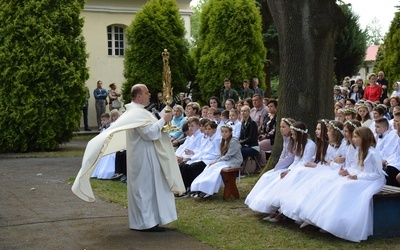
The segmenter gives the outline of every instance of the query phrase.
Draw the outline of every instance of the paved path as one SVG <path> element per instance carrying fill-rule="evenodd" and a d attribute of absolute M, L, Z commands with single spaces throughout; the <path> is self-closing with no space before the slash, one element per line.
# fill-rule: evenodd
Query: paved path
<path fill-rule="evenodd" d="M 71 185 L 66 181 L 71 177 L 76 175 L 80 168 L 81 158 L 0 158 L 0 249 L 212 249 L 212 248 L 174 230 L 170 229 L 161 233 L 146 233 L 134 231 L 128 228 L 127 211 L 124 207 L 97 199 L 95 203 L 87 203 L 76 197 L 70 190 Z"/>

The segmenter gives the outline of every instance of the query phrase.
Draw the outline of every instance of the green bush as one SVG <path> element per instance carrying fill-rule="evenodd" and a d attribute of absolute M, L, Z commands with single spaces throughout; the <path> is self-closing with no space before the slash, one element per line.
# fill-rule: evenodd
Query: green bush
<path fill-rule="evenodd" d="M 85 41 L 81 35 L 83 22 L 79 15 L 85 1 L 75 0 L 46 1 L 42 0 L 10 0 L 1 2 L 0 7 L 0 65 L 0 97 L 0 151 L 4 152 L 8 151 L 23 152 L 37 150 L 52 150 L 58 148 L 59 143 L 69 141 L 72 137 L 72 133 L 78 126 L 82 112 L 81 107 L 85 101 L 84 83 L 88 78 L 88 71 L 86 67 Z"/>
<path fill-rule="evenodd" d="M 203 99 L 206 99 L 213 95 L 219 96 L 220 90 L 223 86 L 223 79 L 226 77 L 230 78 L 233 88 L 238 89 L 242 87 L 242 80 L 245 78 L 250 79 L 256 76 L 260 79 L 260 86 L 265 89 L 263 66 L 263 62 L 266 56 L 266 51 L 262 39 L 262 32 L 261 17 L 259 9 L 255 6 L 255 1 L 241 0 L 210 0 L 204 7 L 201 16 L 199 36 L 197 43 L 198 45 L 196 53 L 197 68 L 198 72 L 195 80 L 198 81 Z"/>
<path fill-rule="evenodd" d="M 186 85 L 190 79 L 191 71 L 191 63 L 189 53 L 189 44 L 185 37 L 185 30 L 184 23 L 175 0 L 150 0 L 136 16 L 129 27 L 127 33 L 128 46 L 125 56 L 125 64 L 124 75 L 127 81 L 123 83 L 123 96 L 124 100 L 130 100 L 130 92 L 131 88 L 134 84 L 141 83 L 146 84 L 149 90 L 153 95 L 154 100 L 157 92 L 162 90 L 162 71 L 163 65 L 161 53 L 167 48 L 170 53 L 171 82 L 175 93 L 184 90 Z"/>
<path fill-rule="evenodd" d="M 384 40 L 384 44 L 380 47 L 378 53 L 380 57 L 376 69 L 374 69 L 375 73 L 382 71 L 385 73 L 385 77 L 389 82 L 389 90 L 388 95 L 393 89 L 393 82 L 400 81 L 400 67 L 399 69 L 400 61 L 400 12 L 396 12 L 394 18 L 391 23 L 389 30 Z"/>

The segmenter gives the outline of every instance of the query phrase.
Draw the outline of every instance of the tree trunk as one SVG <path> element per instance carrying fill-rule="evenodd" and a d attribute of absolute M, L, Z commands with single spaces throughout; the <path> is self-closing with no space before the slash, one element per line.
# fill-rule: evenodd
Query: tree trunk
<path fill-rule="evenodd" d="M 272 94 L 271 79 L 271 69 L 270 62 L 268 62 L 264 64 L 265 81 L 266 87 L 264 95 L 266 97 L 271 98 Z M 268 59 L 268 56 L 267 57 Z"/>
<path fill-rule="evenodd" d="M 344 15 L 339 6 L 332 0 L 266 0 L 270 9 L 278 33 L 280 56 L 280 72 L 278 121 L 283 117 L 290 117 L 307 124 L 309 130 L 313 135 L 318 118 L 332 119 L 334 106 L 333 95 L 334 46 L 337 38 L 345 23 Z M 275 165 L 279 158 L 282 146 L 282 137 L 278 135 L 275 141 L 271 164 Z"/>

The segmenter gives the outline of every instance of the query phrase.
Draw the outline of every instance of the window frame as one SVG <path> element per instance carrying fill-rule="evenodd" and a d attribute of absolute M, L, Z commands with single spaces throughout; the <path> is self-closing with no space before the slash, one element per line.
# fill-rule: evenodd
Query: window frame
<path fill-rule="evenodd" d="M 125 36 L 126 27 L 119 25 L 114 24 L 106 27 L 107 37 L 107 56 L 123 57 L 125 56 L 126 40 L 126 34 Z"/>

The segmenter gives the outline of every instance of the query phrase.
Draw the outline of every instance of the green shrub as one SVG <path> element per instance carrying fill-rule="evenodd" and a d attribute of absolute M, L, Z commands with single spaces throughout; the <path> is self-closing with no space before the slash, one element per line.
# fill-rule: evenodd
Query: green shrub
<path fill-rule="evenodd" d="M 206 99 L 213 95 L 219 96 L 220 91 L 223 87 L 223 79 L 226 77 L 230 78 L 233 88 L 238 89 L 242 87 L 242 80 L 245 78 L 250 79 L 256 76 L 260 79 L 260 87 L 265 88 L 263 66 L 263 62 L 266 56 L 266 51 L 262 39 L 262 29 L 260 12 L 256 6 L 255 1 L 241 0 L 211 0 L 204 5 L 201 17 L 199 36 L 197 43 L 198 45 L 196 53 L 197 68 L 198 72 L 195 80 L 198 81 L 203 99 Z"/>
<path fill-rule="evenodd" d="M 141 83 L 146 84 L 149 90 L 153 95 L 154 101 L 157 92 L 162 90 L 162 73 L 163 65 L 161 53 L 167 48 L 170 53 L 171 82 L 175 93 L 182 91 L 190 79 L 191 63 L 189 53 L 189 44 L 185 37 L 185 30 L 184 23 L 175 0 L 150 0 L 136 16 L 127 30 L 127 38 L 129 46 L 125 55 L 125 64 L 124 75 L 127 81 L 123 83 L 123 96 L 124 100 L 130 100 L 130 92 L 131 88 L 134 84 Z"/>
<path fill-rule="evenodd" d="M 81 107 L 85 100 L 84 84 L 88 77 L 86 62 L 85 42 L 81 35 L 83 22 L 79 15 L 85 1 L 73 0 L 46 1 L 42 0 L 11 0 L 1 2 L 0 7 L 0 65 L 0 97 L 0 151 L 5 151 L 23 152 L 37 150 L 52 150 L 58 148 L 59 143 L 69 141 L 72 137 L 72 133 L 78 126 L 82 112 Z"/>

